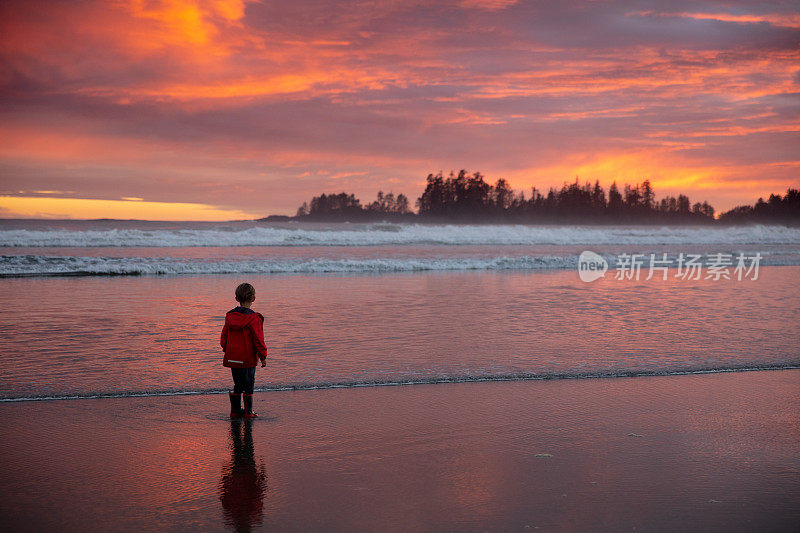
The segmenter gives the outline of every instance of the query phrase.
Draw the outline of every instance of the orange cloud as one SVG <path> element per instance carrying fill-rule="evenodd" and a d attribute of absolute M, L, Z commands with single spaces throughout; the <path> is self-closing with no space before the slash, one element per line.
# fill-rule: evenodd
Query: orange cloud
<path fill-rule="evenodd" d="M 658 147 L 633 151 L 574 155 L 568 156 L 561 161 L 545 166 L 537 166 L 503 174 L 509 177 L 513 186 L 527 189 L 534 185 L 541 190 L 552 186 L 559 187 L 565 182 L 578 178 L 580 182 L 599 180 L 607 189 L 613 181 L 621 188 L 623 184 L 636 184 L 648 179 L 659 197 L 688 193 L 692 201 L 711 199 L 713 204 L 720 209 L 728 209 L 739 203 L 751 203 L 758 197 L 785 190 L 792 182 L 767 171 L 763 165 L 740 166 L 727 166 L 698 162 Z M 734 182 L 737 189 L 730 190 Z"/>
<path fill-rule="evenodd" d="M 160 0 L 155 2 L 146 0 L 131 0 L 122 6 L 130 14 L 133 25 L 127 32 L 128 44 L 141 51 L 150 53 L 161 49 L 182 48 L 190 50 L 194 58 L 228 56 L 235 45 L 242 42 L 234 37 L 242 28 L 241 20 L 244 16 L 246 2 L 242 0 Z"/>
<path fill-rule="evenodd" d="M 628 15 L 664 17 L 689 18 L 700 20 L 712 20 L 750 24 L 757 23 L 767 23 L 777 26 L 793 28 L 800 28 L 800 14 L 772 13 L 774 14 L 744 14 L 740 15 L 725 13 L 704 13 L 682 12 L 675 13 L 648 11 L 630 12 Z"/>
<path fill-rule="evenodd" d="M 517 3 L 519 0 L 462 0 L 460 3 L 461 7 L 469 9 L 482 9 L 491 11 L 504 9 Z"/>

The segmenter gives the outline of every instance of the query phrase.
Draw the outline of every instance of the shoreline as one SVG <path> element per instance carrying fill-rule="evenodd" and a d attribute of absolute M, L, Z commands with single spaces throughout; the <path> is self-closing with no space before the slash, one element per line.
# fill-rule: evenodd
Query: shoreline
<path fill-rule="evenodd" d="M 278 386 L 254 387 L 255 393 L 383 387 L 400 387 L 426 385 L 440 385 L 470 383 L 543 381 L 560 380 L 583 380 L 683 376 L 729 373 L 799 370 L 800 365 L 782 365 L 754 367 L 747 365 L 740 367 L 705 369 L 691 369 L 660 372 L 650 371 L 627 371 L 616 373 L 559 374 L 529 374 L 422 379 L 405 381 L 401 380 L 341 382 L 317 384 L 305 384 Z M 44 396 L 0 398 L 0 404 L 9 403 L 55 401 L 68 401 L 94 399 L 141 398 L 156 397 L 189 396 L 219 395 L 228 393 L 228 389 L 212 389 L 192 391 L 164 391 L 120 393 L 90 393 L 83 395 Z"/>

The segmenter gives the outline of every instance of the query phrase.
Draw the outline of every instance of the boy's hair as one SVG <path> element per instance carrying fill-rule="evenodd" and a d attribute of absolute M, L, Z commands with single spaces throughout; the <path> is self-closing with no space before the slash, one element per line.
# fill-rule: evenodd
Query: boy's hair
<path fill-rule="evenodd" d="M 255 297 L 255 289 L 251 284 L 247 283 L 243 283 L 238 285 L 235 291 L 235 297 L 236 301 L 240 303 L 247 302 L 252 302 Z"/>

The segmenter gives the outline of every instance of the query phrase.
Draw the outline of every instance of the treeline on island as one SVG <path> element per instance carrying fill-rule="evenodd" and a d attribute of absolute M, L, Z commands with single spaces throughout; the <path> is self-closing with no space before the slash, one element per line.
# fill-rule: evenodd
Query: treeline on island
<path fill-rule="evenodd" d="M 302 204 L 294 219 L 314 221 L 362 221 L 381 220 L 477 223 L 499 222 L 522 223 L 620 223 L 625 222 L 648 223 L 773 223 L 800 224 L 800 191 L 790 188 L 784 196 L 772 194 L 766 202 L 760 198 L 754 206 L 740 206 L 715 217 L 715 209 L 706 201 L 692 203 L 687 195 L 669 196 L 657 200 L 649 179 L 634 185 L 625 184 L 620 189 L 615 182 L 606 191 L 598 181 L 581 183 L 577 179 L 558 188 L 550 188 L 546 193 L 534 187 L 528 193 L 512 190 L 506 179 L 499 179 L 493 184 L 488 183 L 482 173 L 462 170 L 457 174 L 451 172 L 446 178 L 441 172 L 427 175 L 426 188 L 415 203 L 416 212 L 412 211 L 406 195 L 379 192 L 375 201 L 364 205 L 352 193 L 322 194 Z"/>
<path fill-rule="evenodd" d="M 723 222 L 735 223 L 750 222 L 756 222 L 794 224 L 800 224 L 800 189 L 789 188 L 784 196 L 771 194 L 767 201 L 760 197 L 753 206 L 739 206 L 721 214 L 718 219 Z"/>
<path fill-rule="evenodd" d="M 324 219 L 351 220 L 370 219 L 391 217 L 403 217 L 414 216 L 410 209 L 407 197 L 401 193 L 396 196 L 392 193 L 385 194 L 379 190 L 376 200 L 366 206 L 362 206 L 360 200 L 352 194 L 342 193 L 328 195 L 324 194 L 312 198 L 310 203 L 304 202 L 297 212 L 296 218 L 303 219 L 326 220 Z"/>

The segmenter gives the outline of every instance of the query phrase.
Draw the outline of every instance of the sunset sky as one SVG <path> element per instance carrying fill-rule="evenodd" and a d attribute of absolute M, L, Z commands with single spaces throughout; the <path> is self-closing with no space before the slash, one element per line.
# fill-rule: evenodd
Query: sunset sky
<path fill-rule="evenodd" d="M 294 213 L 298 205 L 317 193 L 348 191 L 369 202 L 379 189 L 418 198 L 428 172 L 459 170 L 482 171 L 490 182 L 505 177 L 515 189 L 548 188 L 570 180 L 632 183 L 650 178 L 658 196 L 681 193 L 724 210 L 800 184 L 800 10 L 797 2 L 532 2 L 509 0 L 416 1 L 394 0 L 354 1 L 133 0 L 63 1 L 15 0 L 0 2 L 0 217 L 119 218 L 221 220 Z"/>

